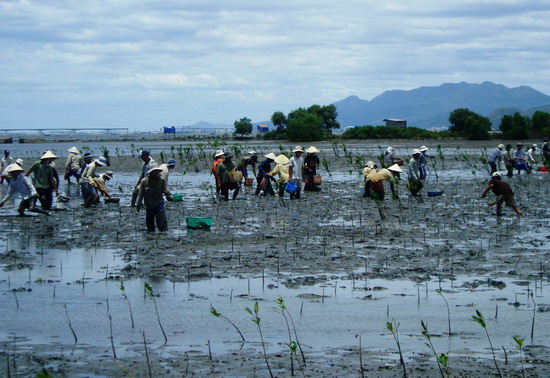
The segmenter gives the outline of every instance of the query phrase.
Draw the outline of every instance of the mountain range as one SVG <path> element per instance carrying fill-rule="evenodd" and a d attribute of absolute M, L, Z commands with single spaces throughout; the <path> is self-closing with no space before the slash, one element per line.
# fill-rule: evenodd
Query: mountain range
<path fill-rule="evenodd" d="M 449 113 L 458 108 L 467 108 L 483 116 L 489 117 L 493 123 L 493 127 L 497 129 L 502 115 L 518 112 L 531 116 L 536 110 L 548 111 L 550 107 L 550 96 L 527 86 L 512 88 L 486 81 L 480 84 L 462 82 L 458 83 L 445 83 L 439 86 L 421 87 L 411 90 L 392 90 L 386 91 L 369 101 L 354 96 L 350 96 L 334 103 L 338 112 L 338 121 L 342 127 L 353 125 L 382 125 L 385 118 L 407 119 L 407 125 L 425 128 L 448 126 Z"/>
<path fill-rule="evenodd" d="M 467 108 L 479 114 L 490 118 L 494 129 L 498 129 L 502 116 L 519 112 L 530 117 L 537 110 L 550 112 L 550 96 L 527 86 L 512 88 L 486 81 L 480 84 L 463 82 L 457 83 L 445 83 L 439 86 L 425 86 L 410 90 L 388 90 L 368 101 L 355 96 L 350 96 L 344 99 L 333 103 L 337 107 L 338 119 L 342 130 L 348 126 L 383 125 L 386 118 L 401 119 L 407 120 L 407 125 L 423 128 L 445 127 L 449 125 L 448 119 L 451 112 L 458 108 Z M 201 128 L 232 128 L 232 125 L 220 124 L 211 124 L 207 122 L 198 122 L 190 127 Z M 252 124 L 267 124 L 272 128 L 271 120 Z"/>

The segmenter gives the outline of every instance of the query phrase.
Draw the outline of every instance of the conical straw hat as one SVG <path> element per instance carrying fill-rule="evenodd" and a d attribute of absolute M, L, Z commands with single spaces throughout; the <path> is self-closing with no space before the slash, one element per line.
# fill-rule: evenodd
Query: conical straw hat
<path fill-rule="evenodd" d="M 289 159 L 284 154 L 282 154 L 278 156 L 273 160 L 278 164 L 287 164 L 289 163 Z"/>

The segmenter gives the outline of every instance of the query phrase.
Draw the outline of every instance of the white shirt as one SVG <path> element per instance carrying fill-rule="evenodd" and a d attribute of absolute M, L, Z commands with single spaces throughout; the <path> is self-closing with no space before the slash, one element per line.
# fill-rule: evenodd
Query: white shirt
<path fill-rule="evenodd" d="M 292 180 L 302 180 L 302 173 L 304 164 L 304 160 L 301 156 L 299 157 L 293 156 L 290 160 L 290 167 L 292 167 Z"/>

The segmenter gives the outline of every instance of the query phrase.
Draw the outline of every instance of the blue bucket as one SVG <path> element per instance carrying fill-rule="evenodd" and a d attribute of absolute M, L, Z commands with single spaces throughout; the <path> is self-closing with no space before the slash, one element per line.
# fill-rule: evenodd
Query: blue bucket
<path fill-rule="evenodd" d="M 293 181 L 289 181 L 286 185 L 286 186 L 285 190 L 289 193 L 294 193 L 297 189 L 297 184 Z"/>

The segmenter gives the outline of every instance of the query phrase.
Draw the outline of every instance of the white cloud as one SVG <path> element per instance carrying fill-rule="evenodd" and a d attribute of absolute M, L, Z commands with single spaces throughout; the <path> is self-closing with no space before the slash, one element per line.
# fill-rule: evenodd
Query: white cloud
<path fill-rule="evenodd" d="M 95 118 L 86 122 L 108 123 L 115 119 L 134 127 L 150 129 L 150 124 L 189 124 L 200 120 L 230 123 L 244 115 L 258 122 L 268 119 L 275 110 L 287 111 L 314 103 L 328 104 L 353 94 L 369 99 L 388 89 L 406 89 L 457 81 L 480 82 L 488 80 L 510 86 L 528 85 L 550 94 L 548 60 L 550 2 L 546 1 L 408 1 L 280 1 L 276 3 L 239 0 L 219 4 L 213 1 L 49 1 L 23 0 L 19 1 L 0 1 L 0 100 L 6 105 L 0 114 L 0 123 L 21 128 L 39 118 L 46 128 L 48 122 L 75 122 L 83 112 Z M 59 111 L 75 113 L 60 118 Z"/>

